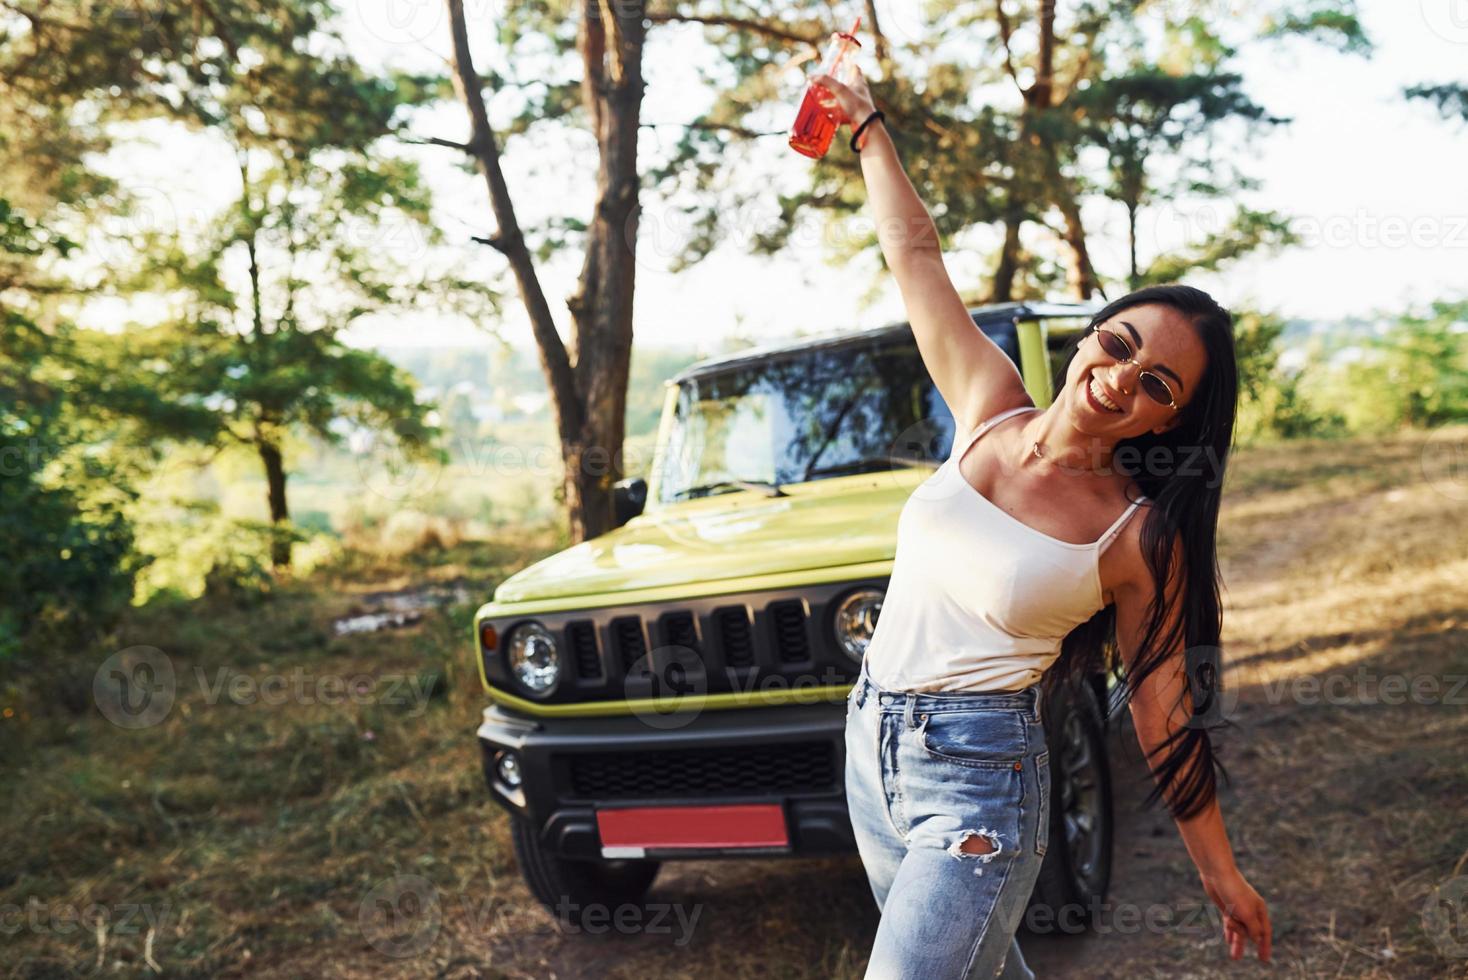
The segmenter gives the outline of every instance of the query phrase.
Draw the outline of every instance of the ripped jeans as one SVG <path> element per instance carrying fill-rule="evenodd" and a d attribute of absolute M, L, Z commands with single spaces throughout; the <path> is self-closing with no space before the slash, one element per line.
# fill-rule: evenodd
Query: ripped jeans
<path fill-rule="evenodd" d="M 858 847 L 881 917 L 866 975 L 869 980 L 992 978 L 1034 980 L 1014 937 L 1036 880 L 1048 841 L 1050 774 L 1037 685 L 1022 691 L 918 694 L 887 691 L 875 685 L 864 667 L 847 700 L 845 783 L 849 809 Z"/>

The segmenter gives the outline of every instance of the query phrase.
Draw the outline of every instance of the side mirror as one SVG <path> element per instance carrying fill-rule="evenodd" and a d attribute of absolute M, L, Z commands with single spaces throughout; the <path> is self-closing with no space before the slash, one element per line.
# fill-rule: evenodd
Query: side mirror
<path fill-rule="evenodd" d="M 638 477 L 621 480 L 613 485 L 614 525 L 620 527 L 643 512 L 646 502 L 648 486 L 645 479 Z"/>

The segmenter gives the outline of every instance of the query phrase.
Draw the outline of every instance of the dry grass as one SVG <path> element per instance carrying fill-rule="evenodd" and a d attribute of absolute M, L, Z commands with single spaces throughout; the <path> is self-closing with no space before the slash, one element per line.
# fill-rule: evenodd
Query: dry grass
<path fill-rule="evenodd" d="M 89 714 L 7 721 L 0 875 L 1 972 L 17 977 L 158 975 L 144 961 L 148 951 L 165 977 L 857 977 L 878 919 L 857 860 L 680 863 L 666 867 L 652 897 L 700 915 L 686 946 L 673 934 L 564 936 L 519 883 L 501 811 L 486 799 L 472 730 L 482 701 L 467 653 L 470 608 L 448 609 L 407 630 L 339 640 L 327 627 L 368 591 L 459 580 L 481 596 L 507 571 L 554 546 L 548 538 L 492 548 L 453 547 L 425 562 L 363 558 L 245 610 L 205 601 L 139 612 L 112 649 L 143 643 L 167 651 L 180 675 L 180 699 L 163 725 L 134 733 Z M 1226 647 L 1238 703 L 1221 745 L 1233 779 L 1223 803 L 1242 868 L 1272 905 L 1277 970 L 1292 976 L 1468 976 L 1468 959 L 1440 956 L 1420 917 L 1433 888 L 1468 872 L 1468 686 L 1446 705 L 1452 675 L 1468 675 L 1468 493 L 1426 479 L 1420 435 L 1379 440 L 1291 445 L 1240 454 L 1226 498 L 1222 551 L 1228 588 Z M 1040 976 L 1237 976 L 1263 973 L 1257 962 L 1230 963 L 1206 929 L 1122 929 L 1081 937 L 1021 936 Z M 1163 814 L 1138 809 L 1144 788 L 1129 731 L 1116 731 L 1119 831 L 1114 903 L 1186 911 L 1204 899 L 1178 837 Z M 302 668 L 309 677 L 399 676 L 428 684 L 429 700 L 408 705 L 210 704 L 206 688 L 225 664 L 256 680 Z M 371 889 L 398 874 L 418 874 L 436 886 L 443 925 L 419 956 L 386 958 L 365 940 L 357 917 Z M 117 918 L 133 905 L 163 916 L 151 938 L 138 920 L 99 933 L 63 922 L 65 908 L 98 904 Z M 1388 674 L 1406 679 L 1401 698 L 1379 684 Z"/>

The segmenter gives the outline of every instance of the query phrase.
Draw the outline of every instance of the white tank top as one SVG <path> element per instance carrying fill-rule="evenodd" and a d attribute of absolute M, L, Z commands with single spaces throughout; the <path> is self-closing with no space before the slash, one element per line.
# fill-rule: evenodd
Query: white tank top
<path fill-rule="evenodd" d="M 1023 406 L 1000 413 L 983 422 L 906 501 L 899 517 L 895 558 L 883 606 L 866 653 L 867 671 L 880 687 L 896 691 L 1015 691 L 1036 683 L 1059 655 L 1064 636 L 1104 607 L 1099 557 L 1146 497 L 1133 502 L 1098 541 L 1087 544 L 1067 543 L 1035 530 L 983 496 L 962 476 L 957 463 L 984 432 L 1006 419 L 1039 408 Z"/>

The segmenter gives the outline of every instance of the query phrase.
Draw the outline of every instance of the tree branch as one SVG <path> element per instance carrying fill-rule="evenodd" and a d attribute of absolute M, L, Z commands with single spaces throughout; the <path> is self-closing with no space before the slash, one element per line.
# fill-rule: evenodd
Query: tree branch
<path fill-rule="evenodd" d="M 890 46 L 879 26 L 875 0 L 865 0 L 865 16 L 869 30 L 875 40 L 874 48 L 878 64 L 881 68 L 884 77 L 890 77 Z"/>
<path fill-rule="evenodd" d="M 722 124 L 696 120 L 688 123 L 671 123 L 643 122 L 639 124 L 642 128 L 655 128 L 661 126 L 677 126 L 682 128 L 706 131 L 722 131 L 749 138 L 786 135 L 787 130 L 765 131 L 758 131 L 746 127 L 730 124 Z"/>
<path fill-rule="evenodd" d="M 757 20 L 730 16 L 714 15 L 700 15 L 658 12 L 646 14 L 646 19 L 653 24 L 658 24 L 679 22 L 686 23 L 698 23 L 707 26 L 724 27 L 797 44 L 809 45 L 818 51 L 823 38 L 813 38 Z"/>
<path fill-rule="evenodd" d="M 481 79 L 473 66 L 463 0 L 446 0 L 451 28 L 455 87 L 469 114 L 471 127 L 471 146 L 487 185 L 492 208 L 501 230 L 485 242 L 503 251 L 510 263 L 530 321 L 537 348 L 552 393 L 552 406 L 560 433 L 580 431 L 582 412 L 567 351 L 557 332 L 547 301 L 522 235 L 500 162 L 498 146 L 494 137 L 483 96 Z"/>
<path fill-rule="evenodd" d="M 1014 64 L 1011 45 L 1011 40 L 1013 32 L 1012 25 L 1004 8 L 1003 0 L 995 0 L 996 20 L 999 30 L 1001 42 L 1004 54 L 1004 62 L 1007 73 L 1014 83 L 1022 96 L 1025 94 L 1021 84 Z"/>
<path fill-rule="evenodd" d="M 436 137 L 414 137 L 401 135 L 397 138 L 402 142 L 415 145 L 432 145 L 450 148 L 472 155 L 476 153 L 476 147 L 471 143 L 464 143 Z"/>

